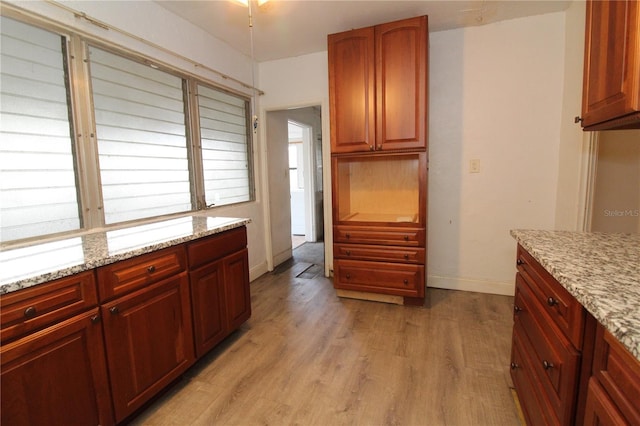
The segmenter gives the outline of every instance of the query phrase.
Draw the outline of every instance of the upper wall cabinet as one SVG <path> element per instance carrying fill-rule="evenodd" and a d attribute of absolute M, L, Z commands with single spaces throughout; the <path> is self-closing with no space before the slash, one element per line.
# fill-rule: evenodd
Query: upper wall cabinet
<path fill-rule="evenodd" d="M 585 51 L 582 111 L 582 125 L 585 130 L 598 130 L 640 128 L 640 7 L 637 0 L 627 1 L 587 1 Z"/>
<path fill-rule="evenodd" d="M 405 20 L 329 35 L 328 42 L 331 133 L 332 153 L 391 150 L 425 149 L 427 142 L 427 96 L 428 24 L 426 15 Z"/>

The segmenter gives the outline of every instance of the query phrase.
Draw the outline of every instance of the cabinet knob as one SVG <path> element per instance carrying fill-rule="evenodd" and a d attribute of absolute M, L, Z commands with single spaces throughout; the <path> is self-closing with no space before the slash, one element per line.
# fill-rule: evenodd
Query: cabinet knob
<path fill-rule="evenodd" d="M 109 312 L 114 315 L 115 315 L 119 313 L 119 308 L 116 306 L 112 306 L 114 307 L 109 308 Z"/>
<path fill-rule="evenodd" d="M 351 277 L 350 273 L 347 273 L 346 276 L 347 279 L 350 279 Z"/>
<path fill-rule="evenodd" d="M 547 370 L 548 370 L 554 367 L 554 364 L 545 360 L 543 360 L 542 364 L 544 369 Z"/>
<path fill-rule="evenodd" d="M 347 256 L 350 256 L 351 255 L 351 251 L 349 250 L 347 250 L 346 253 Z"/>
<path fill-rule="evenodd" d="M 409 255 L 408 254 L 404 254 L 404 259 L 407 260 L 409 259 Z"/>
<path fill-rule="evenodd" d="M 522 308 L 516 305 L 514 305 L 514 311 L 516 314 L 522 311 Z"/>
<path fill-rule="evenodd" d="M 558 304 L 558 301 L 552 297 L 549 297 L 547 300 L 547 302 L 548 306 L 552 307 Z"/>
<path fill-rule="evenodd" d="M 404 279 L 403 282 L 405 286 L 409 284 L 409 283 L 408 279 Z"/>
<path fill-rule="evenodd" d="M 405 241 L 408 241 L 409 240 L 409 236 L 407 235 L 405 235 L 404 238 Z"/>
<path fill-rule="evenodd" d="M 511 370 L 514 370 L 519 368 L 520 366 L 515 362 L 511 362 L 510 366 Z"/>
<path fill-rule="evenodd" d="M 518 258 L 516 262 L 517 265 L 519 266 L 524 264 L 525 263 L 522 259 Z"/>
<path fill-rule="evenodd" d="M 26 308 L 24 312 L 24 316 L 27 318 L 31 318 L 35 316 L 36 314 L 36 308 L 33 306 L 29 306 L 31 307 Z"/>
<path fill-rule="evenodd" d="M 370 151 L 373 151 L 375 149 L 373 145 L 370 145 Z"/>
<path fill-rule="evenodd" d="M 154 273 L 156 271 L 156 267 L 153 265 L 152 265 L 148 267 L 147 270 L 150 273 Z"/>
<path fill-rule="evenodd" d="M 91 322 L 94 324 L 96 324 L 100 322 L 100 317 L 99 315 L 95 315 L 91 317 Z"/>

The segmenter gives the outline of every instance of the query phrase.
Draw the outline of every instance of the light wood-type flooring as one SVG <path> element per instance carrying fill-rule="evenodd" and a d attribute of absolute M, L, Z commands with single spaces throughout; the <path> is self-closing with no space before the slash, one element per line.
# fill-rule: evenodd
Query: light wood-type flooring
<path fill-rule="evenodd" d="M 513 297 L 428 288 L 425 306 L 405 307 L 384 303 L 337 298 L 330 280 L 322 276 L 322 244 L 305 243 L 292 260 L 251 283 L 253 316 L 240 329 L 202 359 L 165 393 L 134 419 L 133 424 L 151 425 L 519 425 L 518 412 L 510 391 L 509 363 Z"/>

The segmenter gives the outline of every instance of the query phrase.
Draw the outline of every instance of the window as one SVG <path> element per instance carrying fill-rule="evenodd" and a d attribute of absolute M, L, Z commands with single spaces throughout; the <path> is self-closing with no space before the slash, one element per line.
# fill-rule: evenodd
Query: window
<path fill-rule="evenodd" d="M 247 120 L 248 102 L 235 96 L 199 84 L 198 89 L 198 101 L 200 120 L 200 133 L 205 193 L 205 201 L 207 205 L 222 205 L 236 203 L 250 200 L 252 196 L 250 169 L 250 159 L 247 140 Z"/>
<path fill-rule="evenodd" d="M 1 241 L 20 239 L 80 229 L 81 225 L 78 200 L 70 114 L 68 79 L 66 68 L 66 38 L 54 33 L 33 27 L 5 17 L 1 17 L 0 88 L 0 207 Z"/>
<path fill-rule="evenodd" d="M 90 46 L 90 68 L 105 220 L 107 224 L 191 210 L 190 186 L 182 79 L 167 73 Z"/>
<path fill-rule="evenodd" d="M 151 65 L 148 59 L 120 55 L 117 50 L 90 44 L 73 32 L 65 36 L 2 16 L 0 128 L 0 243 L 83 229 L 192 211 L 203 208 L 250 201 L 254 199 L 248 98 L 216 88 L 197 78 Z M 69 58 L 82 56 L 79 52 L 88 52 L 88 66 L 84 67 Z M 75 140 L 76 129 L 91 129 Z"/>

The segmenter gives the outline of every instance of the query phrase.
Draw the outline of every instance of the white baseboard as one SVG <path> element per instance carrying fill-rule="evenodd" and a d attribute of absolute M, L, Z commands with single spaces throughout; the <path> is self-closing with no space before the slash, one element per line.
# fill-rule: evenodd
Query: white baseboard
<path fill-rule="evenodd" d="M 268 268 L 266 260 L 265 261 L 261 263 L 258 265 L 252 267 L 249 272 L 250 282 L 251 282 L 268 272 Z"/>
<path fill-rule="evenodd" d="M 274 268 L 281 264 L 282 263 L 290 259 L 293 255 L 292 249 L 290 248 L 286 250 L 277 254 L 274 254 L 273 258 L 273 262 Z"/>
<path fill-rule="evenodd" d="M 427 287 L 431 287 L 454 290 L 470 291 L 477 292 L 513 296 L 515 292 L 515 283 L 511 282 L 510 283 L 481 280 L 465 279 L 453 277 L 445 277 L 429 275 L 427 278 Z"/>

